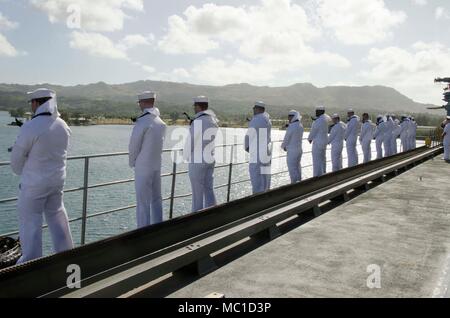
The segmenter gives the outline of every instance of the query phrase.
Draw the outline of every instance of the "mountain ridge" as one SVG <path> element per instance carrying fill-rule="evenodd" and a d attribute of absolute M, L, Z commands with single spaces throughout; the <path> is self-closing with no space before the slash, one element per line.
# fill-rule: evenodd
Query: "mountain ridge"
<path fill-rule="evenodd" d="M 63 108 L 96 112 L 96 108 L 100 103 L 102 111 L 107 112 L 121 113 L 120 107 L 127 105 L 135 105 L 136 95 L 145 90 L 154 90 L 159 94 L 158 102 L 168 108 L 166 111 L 181 111 L 192 104 L 192 97 L 199 95 L 207 95 L 211 101 L 211 107 L 219 113 L 229 116 L 238 116 L 250 112 L 253 102 L 257 100 L 264 100 L 269 106 L 272 113 L 276 116 L 281 116 L 290 109 L 295 108 L 302 112 L 311 111 L 316 105 L 324 105 L 330 110 L 337 112 L 345 112 L 350 106 L 359 112 L 391 112 L 430 113 L 426 108 L 435 105 L 419 103 L 404 95 L 391 87 L 379 85 L 371 86 L 334 86 L 318 87 L 310 83 L 296 83 L 289 86 L 272 87 L 268 86 L 257 86 L 246 83 L 232 84 L 222 86 L 202 85 L 164 81 L 145 80 L 120 84 L 110 84 L 103 82 L 70 86 L 58 85 L 48 83 L 31 85 L 13 84 L 0 84 L 0 109 L 6 110 L 23 106 L 26 101 L 26 92 L 41 87 L 47 87 L 56 90 Z"/>

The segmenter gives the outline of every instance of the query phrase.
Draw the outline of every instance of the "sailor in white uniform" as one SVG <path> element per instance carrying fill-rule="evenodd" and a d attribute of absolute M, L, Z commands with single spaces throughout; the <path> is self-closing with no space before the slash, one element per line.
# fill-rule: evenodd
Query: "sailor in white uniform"
<path fill-rule="evenodd" d="M 310 134 L 308 139 L 312 146 L 313 168 L 313 177 L 319 177 L 326 174 L 326 152 L 328 141 L 328 127 L 330 119 L 329 116 L 325 114 L 325 106 L 318 106 L 316 109 L 316 118 L 312 126 Z"/>
<path fill-rule="evenodd" d="M 61 119 L 57 109 L 56 93 L 48 89 L 39 89 L 29 94 L 28 92 L 34 117 L 21 128 L 20 134 L 12 150 L 11 159 L 11 167 L 14 173 L 21 176 L 18 204 L 19 224 L 20 237 L 23 256 L 19 259 L 18 264 L 42 257 L 42 228 L 44 214 L 48 225 L 52 239 L 55 252 L 59 253 L 73 248 L 73 243 L 67 215 L 63 202 L 63 189 L 66 177 L 66 168 L 67 152 L 71 131 L 65 122 Z"/>
<path fill-rule="evenodd" d="M 418 125 L 414 117 L 410 117 L 410 126 L 408 131 L 409 133 L 409 146 L 410 150 L 416 149 L 417 147 L 417 131 Z"/>
<path fill-rule="evenodd" d="M 256 194 L 268 191 L 271 187 L 271 175 L 272 153 L 272 141 L 271 136 L 272 124 L 270 119 L 270 115 L 266 112 L 266 104 L 261 101 L 257 101 L 253 109 L 254 115 L 249 124 L 249 128 L 245 138 L 245 151 L 250 154 L 250 158 L 249 171 L 253 190 L 253 194 Z"/>
<path fill-rule="evenodd" d="M 395 127 L 394 128 L 395 125 L 390 114 L 385 115 L 385 127 L 384 148 L 384 155 L 385 157 L 389 157 L 393 155 L 393 149 L 392 151 L 393 145 L 392 147 Z"/>
<path fill-rule="evenodd" d="M 393 131 L 393 135 L 391 141 L 391 151 L 392 155 L 394 155 L 398 154 L 398 146 L 397 141 L 400 136 L 401 132 L 401 130 L 400 121 L 395 117 L 397 116 L 393 115 L 391 117 L 393 123 L 392 127 Z"/>
<path fill-rule="evenodd" d="M 161 187 L 161 176 L 162 154 L 166 130 L 166 125 L 160 117 L 160 111 L 155 106 L 156 93 L 147 90 L 138 96 L 140 109 L 142 110 L 142 114 L 137 120 L 130 139 L 129 148 L 129 166 L 135 170 L 135 185 L 137 205 L 136 215 L 137 217 L 137 227 L 141 228 L 160 223 L 163 221 L 163 213 Z"/>
<path fill-rule="evenodd" d="M 386 123 L 382 115 L 377 116 L 377 126 L 376 130 L 374 134 L 374 138 L 376 142 L 377 157 L 377 161 L 378 160 L 383 158 L 383 144 L 385 136 L 386 128 Z"/>
<path fill-rule="evenodd" d="M 194 110 L 196 114 L 191 123 L 189 136 L 184 151 L 184 157 L 189 163 L 189 175 L 192 191 L 192 211 L 196 212 L 218 205 L 214 191 L 215 148 L 215 141 L 218 130 L 218 120 L 214 112 L 209 109 L 209 99 L 204 96 L 199 96 L 194 99 Z"/>
<path fill-rule="evenodd" d="M 303 153 L 302 147 L 304 131 L 304 128 L 301 122 L 302 117 L 299 112 L 294 110 L 289 113 L 288 120 L 289 118 L 289 123 L 284 140 L 282 145 L 282 149 L 287 152 L 287 163 L 292 184 L 302 181 L 301 161 Z"/>
<path fill-rule="evenodd" d="M 351 108 L 348 112 L 348 120 L 346 133 L 345 137 L 347 149 L 348 159 L 348 167 L 352 167 L 358 165 L 359 159 L 357 149 L 357 145 L 360 117 L 356 116 L 354 111 Z"/>
<path fill-rule="evenodd" d="M 362 147 L 364 158 L 364 163 L 369 163 L 372 159 L 372 150 L 371 146 L 373 138 L 374 133 L 373 132 L 373 125 L 369 118 L 369 114 L 368 113 L 364 113 L 363 115 L 361 132 L 360 139 L 360 143 Z"/>
<path fill-rule="evenodd" d="M 402 151 L 405 152 L 409 151 L 409 134 L 410 122 L 407 116 L 405 115 L 403 115 L 401 119 L 401 123 L 400 125 L 401 129 L 400 132 L 400 136 L 402 147 Z"/>
<path fill-rule="evenodd" d="M 444 124 L 444 131 L 442 137 L 443 137 L 444 153 L 444 160 L 450 163 L 450 116 L 447 116 L 447 119 L 445 123 Z"/>
<path fill-rule="evenodd" d="M 343 169 L 343 152 L 345 133 L 347 126 L 341 120 L 339 114 L 335 114 L 332 116 L 333 124 L 331 127 L 330 134 L 328 140 L 328 144 L 331 144 L 332 168 L 332 172 L 336 172 Z"/>

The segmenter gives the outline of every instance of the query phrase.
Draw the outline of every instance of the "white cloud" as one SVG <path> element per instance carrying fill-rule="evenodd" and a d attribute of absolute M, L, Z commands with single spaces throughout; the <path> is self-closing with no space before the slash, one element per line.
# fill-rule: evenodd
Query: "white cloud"
<path fill-rule="evenodd" d="M 139 46 L 147 46 L 151 45 L 154 40 L 154 35 L 152 34 L 145 36 L 138 34 L 130 34 L 132 35 L 128 35 L 123 39 L 122 39 L 118 45 L 122 50 L 129 50 Z"/>
<path fill-rule="evenodd" d="M 317 13 L 324 28 L 331 30 L 339 41 L 349 45 L 367 45 L 386 40 L 392 36 L 392 29 L 403 23 L 408 16 L 402 11 L 393 11 L 388 9 L 383 0 L 342 0 L 338 1 L 320 0 L 316 0 L 317 4 Z"/>
<path fill-rule="evenodd" d="M 437 7 L 435 10 L 435 16 L 436 20 L 440 20 L 445 19 L 447 20 L 450 19 L 450 14 L 448 10 L 442 7 Z"/>
<path fill-rule="evenodd" d="M 297 71 L 309 66 L 323 64 L 334 67 L 349 67 L 350 63 L 347 59 L 337 54 L 324 51 L 317 51 L 310 45 L 311 41 L 319 38 L 321 31 L 310 23 L 307 15 L 304 9 L 290 0 L 262 0 L 259 5 L 234 7 L 211 4 L 206 4 L 199 8 L 191 6 L 185 10 L 183 17 L 173 15 L 169 19 L 169 27 L 168 32 L 158 43 L 159 49 L 166 53 L 173 54 L 204 54 L 219 49 L 232 49 L 238 52 L 232 59 L 208 58 L 194 67 L 188 72 L 191 79 L 201 83 L 228 84 L 238 82 L 261 83 L 275 78 L 277 73 L 287 71 Z"/>
<path fill-rule="evenodd" d="M 152 73 L 152 75 L 156 71 L 154 67 L 143 64 L 139 62 L 132 62 L 133 65 L 139 67 L 143 70 L 148 73 Z"/>
<path fill-rule="evenodd" d="M 1 32 L 0 34 L 0 57 L 15 57 L 20 55 L 21 54 L 25 54 L 25 52 L 19 52 L 9 41 Z M 16 22 L 10 20 L 6 17 L 0 12 L 0 30 L 8 30 L 17 28 L 19 24 Z"/>
<path fill-rule="evenodd" d="M 371 49 L 366 62 L 372 66 L 371 70 L 361 74 L 364 80 L 372 83 L 391 86 L 399 90 L 403 93 L 419 101 L 424 102 L 432 100 L 436 103 L 439 103 L 439 91 L 433 83 L 434 78 L 440 76 L 444 77 L 450 75 L 450 48 L 436 42 L 432 43 L 417 42 L 408 50 L 397 47 L 390 47 L 382 49 Z"/>
<path fill-rule="evenodd" d="M 0 12 L 0 29 L 6 29 L 4 30 L 14 29 L 18 27 L 18 23 L 10 20 L 6 17 Z"/>
<path fill-rule="evenodd" d="M 15 57 L 19 55 L 19 53 L 13 45 L 9 42 L 5 36 L 0 33 L 0 57 L 4 56 L 7 57 Z"/>
<path fill-rule="evenodd" d="M 268 49 L 272 53 L 284 53 L 286 46 L 290 49 L 312 39 L 317 38 L 321 32 L 308 23 L 308 18 L 305 11 L 301 6 L 294 4 L 289 0 L 262 0 L 260 6 L 245 6 L 237 7 L 206 4 L 199 8 L 191 6 L 185 10 L 184 17 L 176 16 L 169 17 L 169 31 L 159 43 L 159 47 L 166 53 L 177 54 L 187 53 L 202 54 L 219 48 L 223 43 L 234 44 L 238 46 L 242 54 L 248 57 L 257 58 L 265 54 Z"/>
<path fill-rule="evenodd" d="M 414 4 L 421 6 L 424 6 L 428 4 L 428 0 L 412 0 Z"/>
<path fill-rule="evenodd" d="M 139 46 L 146 46 L 150 45 L 154 38 L 153 35 L 145 36 L 137 34 L 128 35 L 116 44 L 108 37 L 99 33 L 73 31 L 71 35 L 70 47 L 86 52 L 92 56 L 116 59 L 128 59 L 127 51 Z"/>
<path fill-rule="evenodd" d="M 171 16 L 168 21 L 169 27 L 169 32 L 158 44 L 160 48 L 164 52 L 170 54 L 202 54 L 215 49 L 219 48 L 219 44 L 216 42 L 211 40 L 205 35 L 196 33 L 191 30 L 185 20 L 178 16 Z M 185 13 L 185 14 L 189 12 L 189 8 Z"/>
<path fill-rule="evenodd" d="M 151 42 L 152 36 L 145 37 L 141 35 L 129 35 L 127 36 L 116 44 L 109 38 L 99 33 L 94 33 L 74 31 L 71 35 L 70 47 L 83 51 L 92 56 L 96 57 L 121 60 L 125 60 L 131 63 L 131 64 L 140 68 L 147 73 L 154 73 L 155 69 L 151 66 L 140 63 L 141 62 L 134 61 L 129 57 L 127 51 L 132 48 L 142 45 L 149 45 Z"/>
<path fill-rule="evenodd" d="M 143 12 L 144 8 L 143 0 L 60 0 L 30 0 L 33 6 L 47 14 L 51 23 L 65 23 L 71 14 L 68 10 L 69 7 L 75 5 L 80 8 L 81 16 L 81 29 L 88 31 L 103 32 L 109 32 L 122 30 L 124 26 L 124 20 L 128 17 L 126 11 Z"/>
<path fill-rule="evenodd" d="M 93 33 L 74 31 L 71 35 L 70 45 L 72 48 L 87 52 L 91 56 L 108 58 L 115 59 L 128 59 L 126 52 L 118 48 L 114 43 L 114 42 L 107 37 L 101 34 L 97 33 Z"/>
<path fill-rule="evenodd" d="M 274 71 L 270 65 L 258 64 L 250 63 L 239 59 L 229 62 L 220 59 L 208 58 L 198 65 L 194 66 L 190 72 L 195 82 L 202 84 L 222 85 L 234 83 L 255 83 L 257 84 L 266 82 L 272 80 L 274 77 Z"/>

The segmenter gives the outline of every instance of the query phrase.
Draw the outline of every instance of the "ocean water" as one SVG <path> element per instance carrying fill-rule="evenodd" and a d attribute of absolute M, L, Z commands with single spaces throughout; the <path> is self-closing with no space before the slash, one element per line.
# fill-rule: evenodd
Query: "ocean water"
<path fill-rule="evenodd" d="M 71 127 L 72 135 L 68 156 L 76 156 L 122 152 L 127 151 L 132 126 L 91 126 L 89 127 Z M 130 183 L 88 190 L 88 215 L 135 204 L 134 183 Z M 133 230 L 136 223 L 134 208 L 123 211 L 88 219 L 86 242 L 92 242 Z M 90 160 L 89 185 L 94 185 L 133 178 L 133 170 L 128 168 L 128 156 L 113 157 Z M 13 119 L 5 112 L 0 112 L 0 162 L 8 162 L 10 158 L 7 148 L 13 145 L 20 128 L 7 126 Z M 17 197 L 19 178 L 13 175 L 9 166 L 2 166 L 0 170 L 0 199 Z M 18 229 L 16 206 L 14 201 L 13 203 L 0 204 L 0 234 L 13 232 Z M 84 160 L 68 160 L 66 190 L 83 186 Z M 64 201 L 70 219 L 82 217 L 82 191 L 65 194 Z M 272 178 L 272 188 L 288 184 L 290 180 L 287 172 L 286 159 L 280 158 L 273 161 L 272 172 L 277 175 Z M 246 129 L 222 129 L 216 145 L 243 143 Z M 191 197 L 174 200 L 174 218 L 191 212 Z M 231 187 L 231 199 L 233 200 L 251 195 L 251 185 L 249 181 Z M 190 185 L 187 174 L 182 174 L 177 177 L 176 186 L 176 195 L 185 195 L 191 192 Z M 169 127 L 164 149 L 172 149 L 179 146 L 179 140 L 171 140 L 173 131 L 185 133 L 186 127 Z M 247 164 L 233 167 L 232 182 L 249 179 Z M 215 186 L 225 185 L 228 181 L 228 167 L 215 169 Z M 230 163 L 230 148 L 217 149 L 218 165 Z M 302 166 L 310 166 L 312 163 L 310 143 L 305 142 Z M 169 152 L 164 154 L 162 173 L 172 173 L 172 156 Z M 72 222 L 71 228 L 75 243 L 80 245 L 81 222 Z M 163 198 L 169 197 L 171 190 L 171 178 L 166 176 L 163 180 Z M 44 249 L 47 254 L 51 253 L 52 247 L 48 231 L 44 229 Z M 216 190 L 219 203 L 225 203 L 227 198 L 227 187 Z M 234 158 L 234 162 L 243 162 L 247 157 L 242 146 L 237 148 L 239 158 Z M 281 143 L 274 143 L 274 157 L 285 155 L 280 148 Z M 283 140 L 284 131 L 273 130 L 273 140 Z M 312 178 L 312 168 L 303 168 L 303 178 Z M 169 201 L 164 201 L 165 220 L 169 217 Z M 177 167 L 178 172 L 187 171 L 187 166 L 183 163 Z"/>

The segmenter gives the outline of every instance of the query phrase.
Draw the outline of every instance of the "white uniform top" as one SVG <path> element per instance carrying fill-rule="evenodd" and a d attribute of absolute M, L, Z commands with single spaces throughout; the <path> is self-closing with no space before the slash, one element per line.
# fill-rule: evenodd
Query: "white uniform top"
<path fill-rule="evenodd" d="M 315 120 L 312 126 L 311 131 L 309 137 L 309 141 L 314 143 L 317 146 L 321 147 L 326 148 L 326 147 L 328 143 L 328 116 L 324 114 Z"/>
<path fill-rule="evenodd" d="M 418 125 L 417 122 L 410 120 L 410 125 L 408 130 L 408 134 L 411 139 L 414 139 L 416 137 L 417 133 L 417 129 Z"/>
<path fill-rule="evenodd" d="M 348 123 L 347 126 L 345 137 L 346 140 L 352 138 L 357 139 L 358 133 L 358 128 L 360 120 L 360 118 L 356 115 L 352 117 Z"/>
<path fill-rule="evenodd" d="M 374 138 L 378 141 L 380 141 L 384 140 L 385 134 L 387 134 L 387 123 L 383 121 L 378 124 L 374 134 Z"/>
<path fill-rule="evenodd" d="M 302 151 L 303 138 L 304 132 L 304 128 L 300 121 L 295 121 L 288 126 L 284 140 L 282 145 L 281 148 L 287 150 L 287 153 L 292 152 Z"/>
<path fill-rule="evenodd" d="M 371 121 L 369 120 L 362 125 L 361 132 L 360 141 L 363 143 L 371 143 L 371 142 L 373 139 L 373 134 L 374 136 L 373 129 L 373 125 Z"/>
<path fill-rule="evenodd" d="M 215 141 L 218 130 L 218 120 L 214 112 L 210 110 L 207 110 L 202 112 L 197 113 L 191 124 L 189 137 L 187 139 L 183 154 L 184 155 L 184 159 L 190 163 L 201 163 L 214 164 L 215 162 L 214 158 L 215 154 Z"/>
<path fill-rule="evenodd" d="M 446 133 L 446 135 L 444 137 L 444 141 L 443 141 L 445 146 L 449 146 L 450 144 L 450 123 L 446 125 L 444 129 L 444 133 Z"/>
<path fill-rule="evenodd" d="M 145 109 L 143 115 L 137 119 L 129 144 L 129 163 L 130 167 L 143 172 L 145 171 L 152 172 L 161 170 L 162 158 L 162 153 L 167 125 L 161 120 L 159 110 L 156 108 L 152 108 L 148 109 Z"/>
<path fill-rule="evenodd" d="M 400 130 L 400 137 L 403 139 L 407 139 L 409 136 L 410 121 L 407 119 L 400 124 L 401 129 Z"/>
<path fill-rule="evenodd" d="M 271 157 L 271 145 L 272 141 L 271 136 L 272 124 L 268 113 L 261 113 L 263 114 L 258 114 L 253 117 L 249 124 L 249 129 L 245 137 L 245 149 L 250 152 L 250 163 L 256 163 L 269 164 L 270 160 L 265 159 L 261 158 L 261 154 L 266 150 L 269 157 Z"/>
<path fill-rule="evenodd" d="M 388 118 L 386 122 L 386 139 L 389 140 L 393 138 L 393 137 L 395 138 L 399 136 L 397 135 L 396 137 L 396 132 L 397 126 L 393 119 L 392 118 Z"/>
<path fill-rule="evenodd" d="M 401 136 L 400 135 L 402 130 L 401 126 L 398 121 L 393 121 L 392 130 L 393 128 L 392 132 L 393 138 L 396 139 Z"/>
<path fill-rule="evenodd" d="M 329 138 L 328 139 L 328 144 L 330 144 L 334 147 L 343 147 L 345 136 L 345 134 L 347 127 L 343 122 L 339 122 L 332 127 Z"/>
<path fill-rule="evenodd" d="M 48 101 L 37 109 L 35 117 L 23 125 L 12 152 L 11 157 L 11 167 L 14 173 L 21 176 L 21 185 L 32 186 L 30 187 L 39 186 L 63 187 L 66 177 L 66 171 L 67 149 L 71 132 L 69 128 L 65 122 L 55 114 L 52 116 L 46 116 L 42 115 L 50 112 L 50 103 L 55 101 Z"/>

